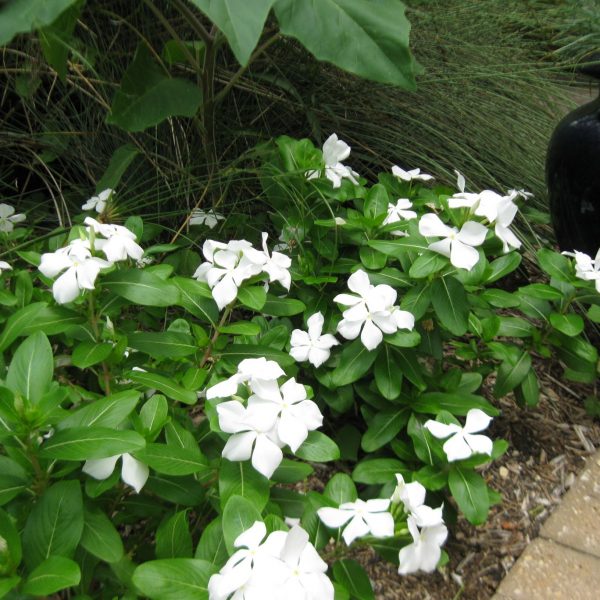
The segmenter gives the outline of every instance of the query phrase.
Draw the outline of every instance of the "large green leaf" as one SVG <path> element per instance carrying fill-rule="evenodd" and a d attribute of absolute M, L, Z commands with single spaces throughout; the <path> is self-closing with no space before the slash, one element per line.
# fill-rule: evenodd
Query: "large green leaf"
<path fill-rule="evenodd" d="M 153 600 L 208 600 L 208 581 L 210 577 L 216 570 L 212 564 L 203 560 L 187 558 L 174 558 L 146 562 L 137 567 L 133 574 L 132 581 L 142 594 Z"/>
<path fill-rule="evenodd" d="M 306 439 L 296 452 L 296 456 L 305 460 L 315 462 L 326 462 L 336 460 L 340 458 L 340 452 L 336 443 L 320 431 L 310 431 Z"/>
<path fill-rule="evenodd" d="M 11 41 L 14 36 L 20 33 L 25 33 L 51 24 L 58 18 L 60 14 L 76 2 L 78 0 L 11 0 L 0 9 L 0 46 L 3 46 Z"/>
<path fill-rule="evenodd" d="M 246 530 L 250 529 L 255 522 L 262 520 L 259 510 L 255 507 L 253 503 L 247 499 L 236 495 L 230 497 L 223 511 L 223 533 L 228 552 L 231 554 L 234 550 L 234 543 L 237 537 Z"/>
<path fill-rule="evenodd" d="M 157 443 L 147 444 L 146 448 L 136 453 L 136 457 L 159 473 L 174 476 L 182 476 L 200 472 L 206 472 L 210 470 L 207 464 L 206 458 L 200 453 L 199 449 L 195 452 L 183 448 Z"/>
<path fill-rule="evenodd" d="M 175 513 L 163 521 L 158 528 L 156 534 L 156 555 L 158 559 L 181 558 L 187 558 L 192 556 L 193 549 L 192 538 L 189 531 L 187 515 L 188 511 L 184 510 Z"/>
<path fill-rule="evenodd" d="M 103 287 L 135 304 L 146 306 L 158 306 L 163 307 L 175 305 L 180 303 L 180 293 L 178 289 L 173 283 L 165 281 L 150 271 L 139 269 L 124 269 L 112 273 L 103 277 L 102 282 Z"/>
<path fill-rule="evenodd" d="M 494 389 L 494 394 L 498 399 L 507 394 L 523 381 L 531 369 L 531 356 L 529 352 L 523 351 L 515 362 L 505 360 L 499 367 L 496 379 L 496 383 Z"/>
<path fill-rule="evenodd" d="M 30 568 L 34 568 L 52 555 L 57 555 L 68 557 L 72 555 L 81 538 L 84 525 L 83 507 L 80 483 L 72 480 L 56 483 L 47 489 L 32 510 L 27 520 L 23 533 L 23 542 L 24 558 Z"/>
<path fill-rule="evenodd" d="M 332 382 L 338 387 L 355 382 L 368 371 L 378 355 L 377 350 L 370 351 L 365 347 L 359 338 L 344 347 L 340 358 L 340 362 L 332 374 Z"/>
<path fill-rule="evenodd" d="M 155 388 L 162 392 L 168 397 L 180 402 L 187 404 L 195 404 L 197 400 L 197 393 L 186 389 L 173 382 L 172 380 L 157 374 L 139 371 L 131 371 L 128 376 L 133 382 L 141 384 L 149 388 Z"/>
<path fill-rule="evenodd" d="M 33 321 L 37 321 L 37 316 L 42 309 L 46 307 L 46 304 L 42 302 L 37 302 L 25 306 L 11 315 L 4 324 L 3 330 L 0 336 L 0 351 L 2 351 L 10 345 L 17 337 L 21 336 L 24 328 Z"/>
<path fill-rule="evenodd" d="M 145 353 L 154 358 L 178 358 L 188 356 L 196 352 L 197 347 L 192 336 L 188 334 L 169 331 L 163 332 L 135 332 L 128 335 L 128 345 L 132 348 Z"/>
<path fill-rule="evenodd" d="M 134 431 L 121 431 L 103 427 L 76 427 L 56 432 L 50 439 L 45 442 L 42 448 L 42 454 L 47 457 L 56 459 L 77 461 L 104 458 L 124 453 L 134 452 L 145 446 L 145 439 Z"/>
<path fill-rule="evenodd" d="M 275 0 L 253 0 L 249 2 L 245 0 L 188 0 L 197 7 L 218 26 L 225 35 L 234 54 L 239 63 L 243 66 L 247 64 L 252 52 L 256 46 L 260 37 L 268 14 Z"/>
<path fill-rule="evenodd" d="M 219 470 L 219 495 L 221 506 L 224 507 L 227 503 L 230 497 L 236 495 L 244 498 L 250 501 L 257 509 L 262 510 L 267 503 L 269 498 L 269 480 L 265 477 L 256 471 L 248 461 L 240 462 L 234 462 L 227 460 L 222 460 Z"/>
<path fill-rule="evenodd" d="M 374 372 L 376 385 L 381 394 L 388 400 L 394 400 L 400 395 L 403 377 L 402 372 L 398 367 L 394 350 L 385 344 L 382 348 L 375 363 Z"/>
<path fill-rule="evenodd" d="M 374 600 L 375 596 L 368 576 L 364 569 L 357 561 L 350 559 L 343 559 L 333 563 L 333 573 L 335 580 L 343 585 L 346 590 L 350 593 L 352 598 L 359 600 Z"/>
<path fill-rule="evenodd" d="M 114 189 L 133 160 L 141 151 L 133 145 L 128 143 L 117 148 L 113 153 L 110 159 L 108 167 L 96 185 L 96 193 L 100 193 L 106 189 Z"/>
<path fill-rule="evenodd" d="M 72 560 L 59 556 L 51 556 L 32 571 L 25 583 L 22 589 L 23 593 L 35 596 L 48 596 L 66 588 L 74 586 L 80 582 L 81 576 L 79 565 Z"/>
<path fill-rule="evenodd" d="M 443 326 L 455 335 L 460 336 L 464 335 L 468 328 L 468 322 L 469 306 L 466 293 L 463 285 L 457 280 L 450 276 L 435 279 L 432 285 L 432 293 L 431 300 L 437 316 Z"/>
<path fill-rule="evenodd" d="M 129 132 L 141 131 L 158 124 L 167 118 L 175 116 L 194 117 L 202 100 L 200 89 L 190 81 L 170 77 L 152 60 L 150 51 L 144 43 L 139 45 L 133 60 L 124 74 L 120 88 L 114 97 L 107 123 L 116 125 Z"/>
<path fill-rule="evenodd" d="M 448 480 L 450 490 L 459 507 L 470 522 L 476 525 L 484 523 L 486 519 L 489 508 L 489 498 L 488 489 L 485 482 L 481 476 L 472 469 L 462 468 L 457 465 L 453 465 L 450 470 Z"/>
<path fill-rule="evenodd" d="M 210 290 L 206 284 L 192 279 L 181 277 L 174 277 L 172 281 L 180 291 L 180 297 L 179 304 L 193 315 L 202 321 L 215 325 L 219 317 L 219 311 L 217 306 L 212 297 Z"/>
<path fill-rule="evenodd" d="M 383 484 L 395 481 L 395 474 L 399 473 L 406 474 L 408 469 L 403 463 L 396 459 L 390 458 L 366 459 L 357 464 L 352 473 L 353 480 L 359 483 L 370 484 Z"/>
<path fill-rule="evenodd" d="M 317 59 L 330 62 L 343 69 L 362 77 L 381 82 L 393 84 L 409 90 L 415 89 L 415 64 L 409 49 L 410 24 L 404 15 L 405 5 L 399 0 L 380 0 L 375 4 L 369 0 L 277 0 L 274 9 L 283 34 L 297 38 Z"/>
<path fill-rule="evenodd" d="M 120 425 L 127 416 L 133 411 L 140 397 L 140 393 L 134 390 L 125 390 L 100 399 L 92 402 L 71 413 L 57 424 L 59 429 L 64 429 L 76 427 L 82 427 L 99 426 L 111 428 L 115 428 Z"/>
<path fill-rule="evenodd" d="M 81 542 L 81 546 L 93 555 L 108 563 L 114 563 L 120 560 L 124 553 L 124 548 L 120 535 L 111 521 L 108 517 L 100 508 L 92 505 L 84 507 L 84 527 Z"/>
<path fill-rule="evenodd" d="M 111 353 L 113 349 L 113 345 L 108 342 L 99 343 L 86 341 L 79 344 L 74 348 L 71 359 L 73 365 L 81 369 L 85 369 L 93 365 L 104 361 Z"/>
<path fill-rule="evenodd" d="M 241 360 L 248 358 L 253 358 L 264 357 L 268 360 L 273 360 L 280 364 L 283 368 L 294 364 L 294 360 L 290 355 L 286 353 L 267 346 L 244 344 L 233 344 L 220 352 L 221 355 Z"/>
<path fill-rule="evenodd" d="M 52 350 L 49 342 L 45 334 L 38 332 L 27 338 L 16 350 L 9 367 L 6 379 L 6 384 L 14 393 L 19 393 L 33 403 L 38 403 L 48 389 L 52 380 L 54 366 Z"/>
<path fill-rule="evenodd" d="M 461 391 L 456 393 L 434 392 L 428 392 L 419 396 L 417 400 L 411 403 L 411 407 L 414 411 L 436 415 L 443 410 L 447 411 L 454 415 L 459 415 L 463 416 L 467 414 L 469 410 L 476 408 L 481 409 L 489 415 L 495 416 L 499 414 L 499 410 L 489 403 L 484 397 L 477 395 L 465 393 Z"/>
<path fill-rule="evenodd" d="M 411 413 L 409 407 L 402 407 L 382 411 L 377 413 L 371 422 L 361 441 L 361 446 L 365 452 L 373 452 L 386 444 L 394 438 L 407 423 Z"/>

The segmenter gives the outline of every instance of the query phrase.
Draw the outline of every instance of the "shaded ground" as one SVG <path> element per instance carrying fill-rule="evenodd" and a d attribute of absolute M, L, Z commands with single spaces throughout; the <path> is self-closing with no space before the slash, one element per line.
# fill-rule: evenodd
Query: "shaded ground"
<path fill-rule="evenodd" d="M 584 458 L 600 445 L 600 424 L 587 415 L 583 406 L 583 399 L 592 392 L 591 387 L 561 381 L 561 368 L 546 361 L 534 365 L 540 380 L 541 400 L 538 408 L 526 410 L 519 408 L 510 397 L 495 403 L 502 411 L 488 431 L 492 438 L 504 437 L 510 444 L 508 453 L 481 471 L 492 487 L 503 494 L 503 503 L 493 508 L 485 525 L 476 528 L 461 518 L 455 530 L 451 530 L 445 549 L 450 554 L 450 562 L 442 571 L 431 575 L 400 577 L 393 566 L 371 554 L 362 554 L 358 559 L 365 565 L 373 582 L 377 600 L 450 600 L 457 598 L 468 600 L 484 600 L 490 598 L 507 572 L 530 541 L 537 536 L 542 524 L 558 504 L 562 495 L 574 481 L 576 474 L 584 467 Z"/>

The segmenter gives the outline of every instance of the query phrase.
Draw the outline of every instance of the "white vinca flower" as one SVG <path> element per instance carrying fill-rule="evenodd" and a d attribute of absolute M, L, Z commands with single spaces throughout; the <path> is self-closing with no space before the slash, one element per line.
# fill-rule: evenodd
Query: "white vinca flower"
<path fill-rule="evenodd" d="M 251 385 L 254 380 L 259 379 L 265 381 L 274 381 L 286 374 L 277 362 L 268 360 L 264 357 L 260 357 L 253 359 L 245 359 L 240 362 L 238 366 L 237 373 L 225 380 L 211 387 L 206 390 L 206 398 L 209 399 L 230 397 L 237 393 L 239 384 L 249 382 Z"/>
<path fill-rule="evenodd" d="M 447 537 L 448 531 L 445 525 L 441 523 L 428 527 L 423 527 L 420 531 L 414 516 L 409 516 L 407 520 L 407 524 L 413 540 L 411 544 L 402 548 L 399 554 L 399 574 L 404 575 L 416 572 L 420 570 L 433 573 L 441 557 L 441 548 Z"/>
<path fill-rule="evenodd" d="M 564 252 L 561 254 L 575 258 L 575 273 L 578 278 L 588 281 L 595 281 L 596 290 L 600 293 L 600 248 L 593 259 L 585 253 L 580 251 L 568 252 Z"/>
<path fill-rule="evenodd" d="M 138 494 L 145 484 L 149 476 L 149 471 L 148 467 L 127 453 L 100 459 L 87 460 L 82 468 L 83 472 L 98 480 L 105 480 L 112 474 L 119 458 L 122 459 L 121 479 L 127 484 L 134 488 Z"/>
<path fill-rule="evenodd" d="M 262 244 L 265 260 L 261 270 L 269 275 L 269 284 L 278 281 L 288 292 L 291 285 L 291 275 L 289 270 L 291 266 L 291 259 L 287 255 L 274 251 L 270 255 L 266 242 L 268 235 L 265 231 L 262 234 Z"/>
<path fill-rule="evenodd" d="M 426 489 L 421 483 L 417 482 L 406 483 L 402 475 L 396 473 L 397 485 L 390 499 L 392 503 L 403 503 L 407 512 L 412 512 L 416 509 L 424 504 L 426 493 Z"/>
<path fill-rule="evenodd" d="M 436 214 L 430 213 L 422 216 L 419 222 L 419 233 L 425 237 L 442 237 L 442 240 L 429 244 L 428 249 L 448 257 L 454 267 L 471 270 L 479 260 L 479 254 L 475 247 L 483 245 L 488 229 L 481 224 L 473 221 L 467 221 L 462 227 L 460 231 L 456 228 L 445 225 Z"/>
<path fill-rule="evenodd" d="M 308 332 L 298 329 L 293 330 L 291 336 L 291 345 L 290 354 L 296 361 L 301 362 L 308 361 L 317 368 L 327 361 L 330 356 L 331 348 L 339 343 L 337 339 L 331 334 L 322 334 L 322 330 L 324 322 L 324 318 L 321 312 L 317 312 L 307 320 Z"/>
<path fill-rule="evenodd" d="M 0 203 L 0 232 L 8 233 L 12 232 L 14 228 L 14 224 L 24 221 L 26 218 L 24 214 L 14 214 L 15 210 L 13 206 L 4 203 Z"/>
<path fill-rule="evenodd" d="M 59 273 L 64 272 L 54 283 L 52 289 L 55 300 L 60 304 L 68 303 L 77 298 L 83 289 L 93 290 L 96 279 L 101 269 L 111 267 L 112 263 L 91 255 L 89 240 L 75 239 L 68 246 L 59 249 L 53 253 L 44 253 L 41 258 L 39 269 L 46 277 L 55 278 Z"/>
<path fill-rule="evenodd" d="M 350 155 L 350 146 L 338 138 L 337 134 L 333 133 L 325 142 L 323 146 L 323 157 L 325 164 L 324 174 L 332 183 L 334 188 L 340 188 L 342 179 L 346 178 L 350 180 L 353 184 L 358 185 L 357 177 L 358 173 L 354 172 L 351 168 L 340 162 L 344 160 Z M 323 174 L 319 171 L 310 171 L 305 174 L 308 180 L 320 177 Z"/>
<path fill-rule="evenodd" d="M 233 240 L 226 244 L 211 240 L 206 240 L 203 246 L 203 252 L 206 262 L 202 263 L 193 275 L 197 280 L 206 282 L 212 290 L 212 295 L 220 310 L 221 310 L 237 298 L 238 289 L 245 280 L 260 273 L 267 259 L 263 253 L 254 249 L 250 243 L 245 240 Z"/>
<path fill-rule="evenodd" d="M 383 339 L 383 334 L 395 333 L 399 328 L 414 329 L 414 317 L 411 313 L 401 310 L 393 305 L 397 297 L 396 290 L 385 284 L 374 286 L 370 283 L 367 273 L 359 269 L 348 278 L 348 288 L 358 295 L 340 294 L 333 299 L 336 303 L 351 307 L 343 312 L 343 319 L 338 323 L 337 331 L 346 339 L 356 339 L 359 335 L 363 344 L 368 350 L 372 350 L 378 346 Z"/>
<path fill-rule="evenodd" d="M 509 252 L 511 248 L 517 249 L 521 247 L 521 242 L 512 231 L 509 227 L 512 223 L 517 212 L 518 208 L 510 198 L 505 198 L 503 202 L 498 207 L 494 231 L 497 237 L 502 241 L 504 254 Z"/>
<path fill-rule="evenodd" d="M 317 515 L 326 526 L 332 528 L 339 528 L 345 525 L 342 536 L 348 546 L 357 538 L 369 535 L 380 538 L 394 536 L 394 520 L 392 515 L 388 510 L 390 503 L 390 499 L 373 499 L 365 501 L 358 499 L 354 502 L 342 503 L 337 509 L 332 507 L 324 507 L 317 510 Z"/>
<path fill-rule="evenodd" d="M 226 218 L 224 216 L 213 211 L 204 211 L 200 209 L 193 209 L 191 213 L 189 221 L 189 225 L 205 225 L 211 229 L 215 228 L 220 220 L 224 220 Z"/>
<path fill-rule="evenodd" d="M 109 188 L 107 188 L 95 196 L 93 196 L 84 203 L 81 208 L 85 211 L 90 210 L 96 210 L 97 213 L 102 213 L 105 209 L 107 204 L 110 200 L 112 198 L 113 190 Z"/>
<path fill-rule="evenodd" d="M 398 166 L 394 165 L 392 168 L 392 174 L 401 180 L 408 182 L 420 180 L 421 181 L 428 181 L 433 180 L 433 176 L 421 172 L 419 168 L 414 169 L 406 171 Z"/>
<path fill-rule="evenodd" d="M 245 408 L 240 402 L 234 400 L 222 403 L 217 406 L 219 426 L 223 432 L 234 434 L 227 441 L 222 453 L 223 457 L 234 462 L 250 460 L 253 468 L 266 477 L 270 478 L 283 459 L 283 454 L 281 449 L 285 444 L 277 435 L 276 425 L 278 420 L 277 415 L 270 406 L 258 404 Z"/>
<path fill-rule="evenodd" d="M 248 409 L 259 406 L 266 411 L 270 411 L 270 415 L 265 414 L 266 422 L 274 422 L 273 427 L 279 440 L 288 445 L 294 454 L 308 436 L 308 432 L 316 429 L 322 426 L 323 417 L 316 403 L 307 399 L 305 387 L 291 378 L 280 387 L 275 380 L 267 381 L 255 378 L 249 385 L 254 393 L 248 398 Z"/>
<path fill-rule="evenodd" d="M 412 203 L 409 199 L 401 198 L 403 199 L 398 199 L 396 204 L 389 203 L 386 217 L 382 225 L 387 225 L 403 221 L 404 220 L 410 220 L 417 217 L 417 213 L 409 209 L 413 207 Z M 407 234 L 402 231 L 392 231 L 391 234 L 398 236 L 404 236 Z"/>
<path fill-rule="evenodd" d="M 98 249 L 104 253 L 109 261 L 114 262 L 122 261 L 131 258 L 136 261 L 141 261 L 144 251 L 136 242 L 136 235 L 124 226 L 100 223 L 96 220 L 87 216 L 84 222 L 88 227 L 88 232 L 91 228 L 97 234 L 101 235 L 107 239 L 96 238 L 94 245 Z"/>
<path fill-rule="evenodd" d="M 465 427 L 455 424 L 446 424 L 429 419 L 424 425 L 434 437 L 440 439 L 449 438 L 442 446 L 449 462 L 466 459 L 474 453 L 492 455 L 493 443 L 491 439 L 484 435 L 474 435 L 487 428 L 492 419 L 480 409 L 471 409 L 467 412 Z"/>
<path fill-rule="evenodd" d="M 5 261 L 0 261 L 0 273 L 1 275 L 2 271 L 8 270 L 12 270 L 12 266 L 8 263 Z"/>

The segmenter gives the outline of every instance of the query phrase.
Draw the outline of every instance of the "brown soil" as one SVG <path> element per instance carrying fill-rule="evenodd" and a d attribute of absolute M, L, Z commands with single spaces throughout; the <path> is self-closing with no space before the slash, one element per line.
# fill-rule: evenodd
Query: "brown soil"
<path fill-rule="evenodd" d="M 503 494 L 503 502 L 492 508 L 486 525 L 474 527 L 460 517 L 455 529 L 451 530 L 445 549 L 450 557 L 449 563 L 435 574 L 400 577 L 393 566 L 371 553 L 363 552 L 357 557 L 366 568 L 371 578 L 378 600 L 483 600 L 491 598 L 503 578 L 529 542 L 538 535 L 541 525 L 551 513 L 584 465 L 584 459 L 600 445 L 600 423 L 588 416 L 583 406 L 583 399 L 593 391 L 591 387 L 564 382 L 559 366 L 539 361 L 535 366 L 540 381 L 541 399 L 535 409 L 520 409 L 510 397 L 494 403 L 503 411 L 490 428 L 490 437 L 506 439 L 510 445 L 507 454 L 481 470 L 489 485 Z"/>

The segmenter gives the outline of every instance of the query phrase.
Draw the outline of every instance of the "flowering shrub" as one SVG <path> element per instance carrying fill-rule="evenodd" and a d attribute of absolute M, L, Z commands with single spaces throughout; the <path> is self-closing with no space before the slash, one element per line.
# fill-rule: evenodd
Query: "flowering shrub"
<path fill-rule="evenodd" d="M 480 467 L 505 451 L 507 443 L 483 434 L 499 411 L 481 385 L 489 377 L 495 398 L 512 392 L 524 406 L 537 403 L 538 385 L 530 357 L 557 354 L 571 379 L 590 382 L 597 372 L 597 351 L 585 338 L 579 307 L 589 306 L 588 317 L 598 322 L 597 261 L 576 252 L 575 261 L 545 248 L 537 252 L 538 264 L 551 279 L 510 290 L 497 283 L 520 267 L 519 241 L 510 226 L 526 193 L 467 192 L 460 174 L 456 191 L 434 184 L 430 175 L 396 167 L 371 185 L 348 166 L 350 147 L 331 136 L 322 153 L 307 140 L 280 139 L 265 151 L 260 178 L 281 243 L 269 251 L 265 232 L 259 245 L 226 236 L 227 221 L 214 213 L 194 214 L 193 232 L 202 237 L 202 255 L 190 269 L 186 245 L 153 243 L 153 231 L 133 216 L 123 226 L 105 222 L 104 202 L 117 202 L 111 189 L 83 206 L 99 215 L 82 217 L 68 235 L 57 233 L 47 246 L 14 218 L 5 230 L 0 348 L 4 354 L 0 400 L 0 594 L 48 595 L 71 588 L 84 597 L 143 596 L 159 599 L 300 598 L 374 598 L 368 576 L 352 556 L 355 547 L 368 544 L 405 574 L 443 566 L 448 517 L 460 512 L 472 523 L 484 523 L 490 506 L 501 499 L 480 474 Z M 309 481 L 316 463 L 329 463 L 327 485 L 319 492 Z M 27 251 L 15 246 L 15 241 L 30 236 Z"/>

